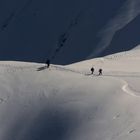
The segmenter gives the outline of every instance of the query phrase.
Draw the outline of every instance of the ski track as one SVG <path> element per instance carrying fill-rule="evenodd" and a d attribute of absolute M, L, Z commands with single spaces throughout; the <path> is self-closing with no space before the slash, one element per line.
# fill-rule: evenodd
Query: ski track
<path fill-rule="evenodd" d="M 18 66 L 7 64 L 0 64 L 0 67 L 5 68 L 6 68 L 6 70 L 8 73 L 13 72 L 19 71 L 19 70 L 23 71 L 23 70 L 38 71 L 36 70 L 42 67 L 45 67 L 45 65 L 39 64 L 41 65 L 27 66 Z M 119 80 L 123 85 L 121 88 L 122 90 L 123 91 L 129 95 L 135 97 L 139 97 L 140 99 L 140 93 L 134 90 L 129 86 L 128 82 L 123 79 L 117 77 L 120 75 L 116 76 L 118 75 L 110 75 L 110 76 L 115 78 Z M 83 72 L 77 71 L 73 69 L 67 68 L 62 66 L 58 66 L 52 65 L 51 68 L 52 70 L 56 69 L 54 70 L 59 70 L 69 72 L 76 73 L 84 75 L 88 75 Z M 46 68 L 42 70 L 43 72 Z M 108 75 L 105 75 L 106 78 Z M 128 75 L 126 76 L 130 76 L 132 75 Z M 104 76 L 103 74 L 102 76 Z"/>
<path fill-rule="evenodd" d="M 127 81 L 123 80 L 125 79 L 117 78 L 117 76 L 113 75 L 115 76 L 112 75 L 111 77 L 115 77 L 115 78 L 120 80 L 121 82 L 122 84 L 123 82 L 123 86 L 121 87 L 122 91 L 123 91 L 129 95 L 135 97 L 139 97 L 140 99 L 140 93 L 136 91 L 134 91 L 134 90 L 130 88 L 129 83 L 128 85 Z M 55 66 L 54 65 L 55 68 L 61 70 L 68 71 L 76 73 L 82 74 L 86 75 L 82 72 L 81 72 L 74 70 L 66 68 Z M 131 74 L 130 76 L 132 76 Z M 128 76 L 129 78 L 129 75 Z"/>
<path fill-rule="evenodd" d="M 123 83 L 122 90 L 126 93 L 134 97 L 140 97 L 140 93 L 131 89 L 129 85 L 126 81 L 121 79 L 122 83 Z M 139 94 L 139 95 L 138 96 L 138 94 Z"/>

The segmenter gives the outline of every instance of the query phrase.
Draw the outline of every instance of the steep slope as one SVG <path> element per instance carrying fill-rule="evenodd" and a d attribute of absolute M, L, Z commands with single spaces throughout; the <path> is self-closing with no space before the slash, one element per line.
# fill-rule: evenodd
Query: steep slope
<path fill-rule="evenodd" d="M 1 18 L 0 23 L 0 60 L 14 60 L 40 62 L 44 62 L 47 58 L 51 58 L 52 62 L 58 64 L 69 64 L 83 60 L 90 56 L 90 58 L 96 57 L 100 55 L 102 51 L 106 50 L 114 35 L 117 31 L 123 28 L 136 17 L 139 13 L 139 7 L 140 3 L 139 0 L 119 0 L 115 1 L 109 0 L 107 2 L 104 0 L 76 0 L 78 1 L 72 0 L 60 0 L 62 1 L 54 0 L 48 0 L 44 1 L 30 0 L 23 1 L 19 0 L 15 0 L 11 1 L 12 0 L 0 1 L 0 14 Z M 116 51 L 119 48 L 115 46 Z M 128 49 L 127 46 L 124 46 L 125 49 Z M 114 51 L 109 51 L 109 53 L 113 53 Z"/>
<path fill-rule="evenodd" d="M 140 31 L 138 30 L 140 23 L 140 16 L 137 16 L 136 18 L 125 27 L 117 32 L 116 33 L 109 46 L 108 47 L 101 55 L 107 55 L 113 52 L 116 53 L 118 52 L 130 50 L 136 46 L 140 44 L 139 35 L 140 35 Z"/>

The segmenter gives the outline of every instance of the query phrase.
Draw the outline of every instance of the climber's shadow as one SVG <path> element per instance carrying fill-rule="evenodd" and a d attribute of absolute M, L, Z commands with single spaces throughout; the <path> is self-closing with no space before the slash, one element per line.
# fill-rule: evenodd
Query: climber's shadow
<path fill-rule="evenodd" d="M 41 71 L 47 69 L 49 67 L 45 66 L 43 66 L 38 68 L 37 67 L 37 71 Z"/>

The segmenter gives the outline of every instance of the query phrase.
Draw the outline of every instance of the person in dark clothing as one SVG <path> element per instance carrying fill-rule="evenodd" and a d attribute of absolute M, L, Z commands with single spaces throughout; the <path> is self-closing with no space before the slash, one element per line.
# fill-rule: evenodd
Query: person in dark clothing
<path fill-rule="evenodd" d="M 48 59 L 46 62 L 47 68 L 49 68 L 50 64 L 50 60 Z"/>
<path fill-rule="evenodd" d="M 102 75 L 102 69 L 99 69 L 99 75 Z"/>
<path fill-rule="evenodd" d="M 94 68 L 92 66 L 91 70 L 91 74 L 95 73 L 94 72 Z"/>

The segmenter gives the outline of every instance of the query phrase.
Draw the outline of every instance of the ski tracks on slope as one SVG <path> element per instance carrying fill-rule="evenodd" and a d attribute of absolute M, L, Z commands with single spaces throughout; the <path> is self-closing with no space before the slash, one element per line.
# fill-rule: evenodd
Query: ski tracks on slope
<path fill-rule="evenodd" d="M 116 75 L 113 75 L 109 76 L 114 78 L 114 79 L 118 80 L 122 83 L 121 90 L 127 94 L 134 97 L 140 98 L 140 92 L 132 88 L 131 84 L 130 86 L 129 83 L 125 80 L 121 78 L 123 77 L 119 76 L 119 77 Z M 128 75 L 128 77 L 132 76 L 133 75 Z M 126 75 L 125 77 L 127 77 Z M 106 77 L 106 76 L 105 75 L 105 77 Z"/>
<path fill-rule="evenodd" d="M 119 78 L 115 76 L 111 76 L 119 80 L 119 82 L 120 80 L 122 84 L 123 84 L 121 88 L 123 92 L 124 92 L 131 96 L 140 98 L 140 93 L 137 91 L 131 88 L 127 81 L 126 81 L 123 79 Z M 82 72 L 81 72 L 67 68 L 62 67 L 54 66 L 54 68 L 65 71 L 67 71 L 80 74 L 83 74 L 86 75 Z"/>
<path fill-rule="evenodd" d="M 132 89 L 126 81 L 122 79 L 120 79 L 123 84 L 122 89 L 124 92 L 134 97 L 139 97 L 140 99 L 140 93 Z"/>

